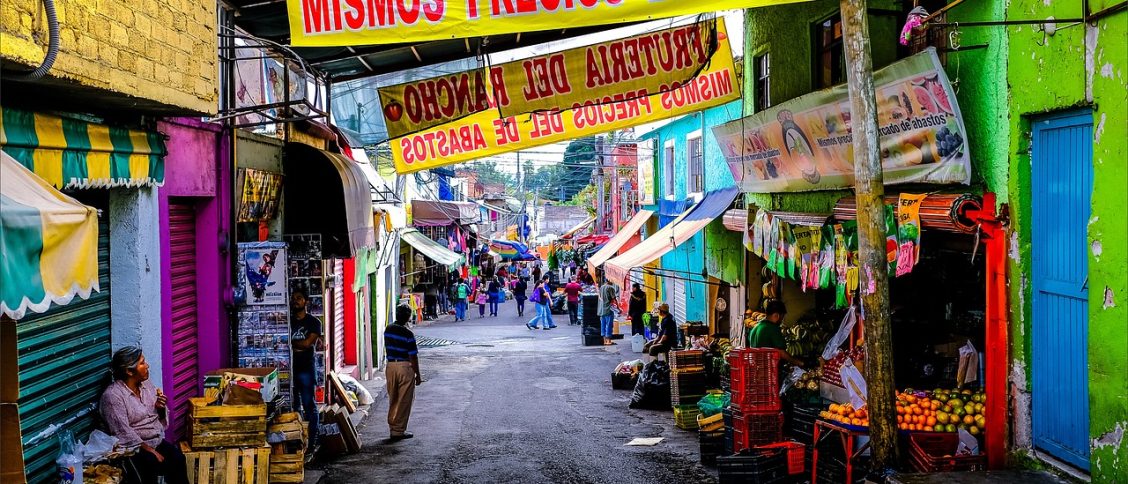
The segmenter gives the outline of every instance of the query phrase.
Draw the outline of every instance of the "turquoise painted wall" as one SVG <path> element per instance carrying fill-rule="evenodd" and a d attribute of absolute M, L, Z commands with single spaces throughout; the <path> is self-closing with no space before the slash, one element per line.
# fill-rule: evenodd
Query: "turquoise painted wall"
<path fill-rule="evenodd" d="M 705 111 L 681 117 L 641 136 L 641 140 L 655 140 L 657 152 L 655 167 L 656 199 L 686 199 L 690 194 L 687 189 L 687 141 L 688 135 L 702 129 L 705 186 L 706 192 L 734 185 L 734 180 L 710 131 L 712 127 L 739 118 L 742 110 L 740 100 L 705 110 Z M 692 273 L 691 280 L 685 281 L 686 295 L 686 320 L 707 321 L 708 289 L 706 284 L 697 281 L 706 270 L 706 265 L 717 266 L 719 257 L 726 253 L 725 248 L 731 248 L 731 239 L 709 239 L 710 228 L 699 233 L 661 258 L 661 268 Z M 674 193 L 665 193 L 664 145 L 671 139 L 674 143 Z M 662 295 L 669 298 L 672 293 L 674 281 L 670 278 L 662 278 Z M 671 273 L 680 277 L 688 276 L 681 273 Z M 721 224 L 719 219 L 709 226 Z"/>
<path fill-rule="evenodd" d="M 1124 436 L 1128 423 L 1128 310 L 1125 298 L 1128 292 L 1128 234 L 1128 169 L 1124 166 L 1128 155 L 1128 101 L 1128 12 L 1122 11 L 1092 23 L 1079 25 L 1059 24 L 1056 34 L 1048 37 L 1035 24 L 994 29 L 1004 32 L 1007 44 L 1006 83 L 1010 88 L 1004 125 L 1008 132 L 1006 151 L 1014 154 L 1008 172 L 1013 234 L 1010 273 L 1014 329 L 1015 374 L 1011 377 L 1020 385 L 1018 397 L 1025 397 L 1030 382 L 1026 362 L 1035 357 L 1030 350 L 1031 293 L 1030 288 L 1030 123 L 1033 116 L 1084 107 L 1092 108 L 1094 121 L 1093 158 L 1095 179 L 1092 197 L 1092 214 L 1089 225 L 1089 381 L 1091 456 L 1091 473 L 1094 482 L 1128 482 L 1128 440 Z M 1081 17 L 1080 1 L 1012 0 L 1005 14 L 1008 20 Z M 1028 424 L 1021 405 L 1015 409 L 1020 418 L 1016 428 Z"/>

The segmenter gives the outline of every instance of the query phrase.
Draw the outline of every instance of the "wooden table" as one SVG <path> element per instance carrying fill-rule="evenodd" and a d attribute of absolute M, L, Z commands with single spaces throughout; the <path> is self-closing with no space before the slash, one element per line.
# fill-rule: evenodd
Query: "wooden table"
<path fill-rule="evenodd" d="M 817 471 L 820 441 L 835 434 L 840 438 L 846 457 L 846 484 L 853 484 L 853 460 L 870 447 L 870 442 L 866 442 L 862 447 L 854 451 L 856 438 L 862 436 L 868 436 L 868 430 L 853 430 L 833 422 L 820 419 L 815 421 L 813 432 L 812 466 L 811 483 L 817 484 Z M 826 435 L 822 435 L 825 428 Z"/>

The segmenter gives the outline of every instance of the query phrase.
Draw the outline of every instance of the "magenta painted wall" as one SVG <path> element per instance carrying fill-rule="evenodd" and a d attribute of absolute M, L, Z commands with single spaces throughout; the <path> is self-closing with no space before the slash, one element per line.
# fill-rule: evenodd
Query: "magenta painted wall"
<path fill-rule="evenodd" d="M 193 202 L 197 208 L 196 237 L 196 254 L 198 346 L 200 373 L 229 366 L 230 333 L 227 308 L 231 306 L 231 263 L 228 245 L 230 234 L 231 189 L 230 135 L 222 127 L 188 118 L 177 118 L 158 123 L 158 130 L 167 136 L 167 148 L 165 184 L 159 189 L 160 210 L 162 290 L 162 341 L 165 365 L 163 370 L 164 390 L 172 400 L 175 396 L 172 387 L 174 368 L 172 364 L 173 339 L 171 332 L 171 271 L 169 229 L 169 199 L 178 202 Z M 171 440 L 179 437 L 180 427 L 169 428 Z M 174 422 L 182 422 L 182 416 L 171 416 Z"/>

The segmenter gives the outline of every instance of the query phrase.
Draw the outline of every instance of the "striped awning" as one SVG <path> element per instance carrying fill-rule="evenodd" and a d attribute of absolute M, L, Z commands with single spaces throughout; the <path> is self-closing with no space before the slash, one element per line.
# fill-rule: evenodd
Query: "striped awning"
<path fill-rule="evenodd" d="M 58 189 L 160 186 L 164 180 L 164 157 L 167 152 L 162 135 L 155 131 L 142 131 L 104 125 L 73 118 L 0 107 L 0 148 L 21 164 Z"/>
<path fill-rule="evenodd" d="M 76 296 L 86 299 L 92 291 L 99 291 L 97 253 L 98 230 L 97 211 L 56 190 L 5 153 L 0 152 L 0 312 L 13 319 L 21 319 L 27 311 L 44 312 L 53 304 L 67 304 Z"/>

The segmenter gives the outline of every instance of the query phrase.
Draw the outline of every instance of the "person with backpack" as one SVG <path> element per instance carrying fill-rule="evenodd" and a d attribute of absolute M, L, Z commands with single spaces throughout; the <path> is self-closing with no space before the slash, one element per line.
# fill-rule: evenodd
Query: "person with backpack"
<path fill-rule="evenodd" d="M 530 300 L 535 303 L 537 315 L 525 325 L 529 329 L 537 329 L 540 325 L 545 331 L 555 327 L 550 318 L 550 307 L 551 297 L 546 288 L 548 281 L 544 278 L 538 282 L 532 293 Z"/>
<path fill-rule="evenodd" d="M 465 321 L 466 319 L 467 301 L 471 293 L 470 288 L 466 283 L 464 279 L 459 278 L 453 289 L 455 304 L 455 321 Z"/>

